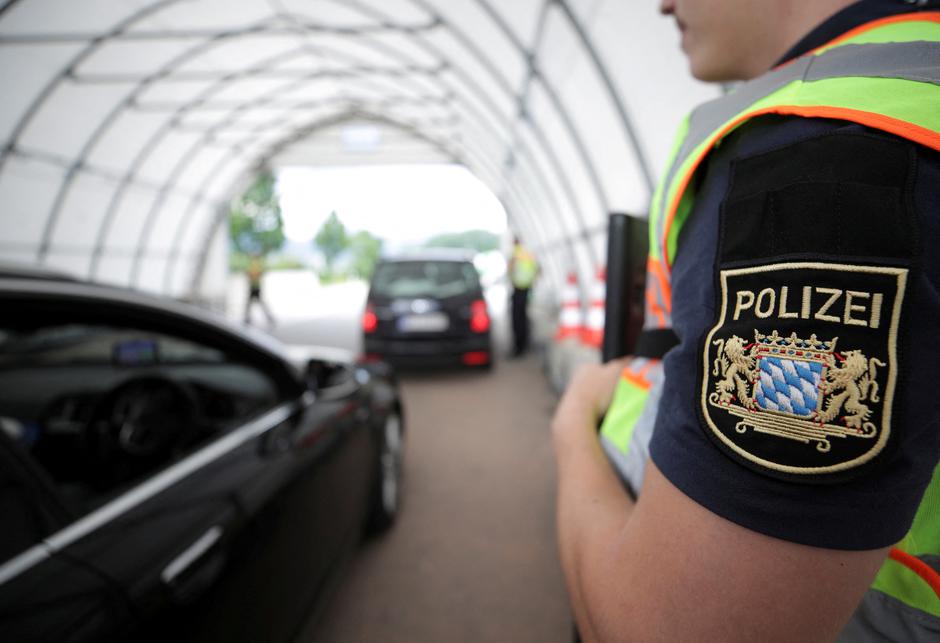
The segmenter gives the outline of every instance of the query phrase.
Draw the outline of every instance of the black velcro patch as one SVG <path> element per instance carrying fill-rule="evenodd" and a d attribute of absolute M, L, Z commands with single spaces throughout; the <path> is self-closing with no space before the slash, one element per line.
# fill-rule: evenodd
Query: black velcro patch
<path fill-rule="evenodd" d="M 820 254 L 857 257 L 908 258 L 912 256 L 915 238 L 913 215 L 906 199 L 915 159 L 913 145 L 902 141 L 862 134 L 834 134 L 795 143 L 775 151 L 736 161 L 731 189 L 723 204 L 721 262 L 752 260 L 790 254 Z"/>
<path fill-rule="evenodd" d="M 730 189 L 722 205 L 716 308 L 719 317 L 705 338 L 698 405 L 704 431 L 728 455 L 751 468 L 771 476 L 798 481 L 836 481 L 856 474 L 892 442 L 892 407 L 898 382 L 899 333 L 905 288 L 916 243 L 916 222 L 909 199 L 915 160 L 912 144 L 887 137 L 841 132 L 806 140 L 735 162 Z"/>

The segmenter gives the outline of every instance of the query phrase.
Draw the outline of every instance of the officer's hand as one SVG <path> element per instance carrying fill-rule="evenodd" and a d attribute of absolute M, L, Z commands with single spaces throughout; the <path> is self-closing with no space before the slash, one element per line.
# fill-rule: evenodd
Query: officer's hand
<path fill-rule="evenodd" d="M 590 435 L 592 440 L 596 440 L 597 424 L 610 405 L 619 377 L 631 358 L 622 358 L 599 365 L 585 365 L 579 368 L 568 384 L 556 410 L 552 425 L 556 448 L 561 449 L 574 442 L 582 443 L 586 436 Z"/>

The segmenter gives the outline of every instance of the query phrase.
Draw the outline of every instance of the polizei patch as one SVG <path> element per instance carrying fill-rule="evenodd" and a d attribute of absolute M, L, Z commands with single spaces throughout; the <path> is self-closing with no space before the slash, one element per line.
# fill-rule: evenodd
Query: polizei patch
<path fill-rule="evenodd" d="M 890 439 L 892 402 L 896 389 L 898 328 L 908 270 L 900 268 L 806 262 L 774 264 L 720 271 L 720 317 L 705 339 L 701 407 L 706 430 L 720 446 L 747 465 L 777 475 L 810 479 L 815 475 L 841 473 L 869 462 L 882 451 Z"/>

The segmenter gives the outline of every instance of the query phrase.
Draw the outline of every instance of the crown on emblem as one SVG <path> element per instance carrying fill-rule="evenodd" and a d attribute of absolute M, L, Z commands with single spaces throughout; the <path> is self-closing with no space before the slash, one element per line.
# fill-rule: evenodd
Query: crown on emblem
<path fill-rule="evenodd" d="M 834 353 L 838 336 L 829 341 L 823 341 L 818 339 L 815 333 L 811 335 L 809 339 L 803 339 L 798 337 L 794 331 L 789 337 L 781 336 L 775 329 L 771 334 L 767 335 L 761 333 L 755 330 L 755 344 L 762 347 L 768 347 L 782 349 L 795 349 L 810 350 L 822 353 Z"/>

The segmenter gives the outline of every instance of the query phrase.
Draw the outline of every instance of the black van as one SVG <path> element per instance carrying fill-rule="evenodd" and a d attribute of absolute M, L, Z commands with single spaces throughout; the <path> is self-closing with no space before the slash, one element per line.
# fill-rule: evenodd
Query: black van
<path fill-rule="evenodd" d="M 401 367 L 417 367 L 437 365 L 460 365 L 488 368 L 492 365 L 491 320 L 471 253 L 440 251 L 383 260 L 375 268 L 362 322 L 366 360 L 384 360 Z"/>

